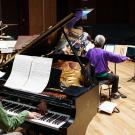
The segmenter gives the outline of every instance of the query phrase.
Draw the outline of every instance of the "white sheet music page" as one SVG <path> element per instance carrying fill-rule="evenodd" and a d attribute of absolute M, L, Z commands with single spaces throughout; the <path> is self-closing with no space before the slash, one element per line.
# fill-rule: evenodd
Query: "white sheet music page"
<path fill-rule="evenodd" d="M 5 84 L 6 87 L 8 87 L 23 91 L 26 91 L 32 93 L 40 93 L 44 90 L 48 83 L 50 75 L 52 62 L 52 58 L 46 58 L 33 56 L 17 55 L 14 62 L 11 74 L 8 79 L 6 83 Z"/>
<path fill-rule="evenodd" d="M 24 86 L 23 89 L 24 89 L 33 93 L 40 93 L 44 90 L 48 83 L 50 75 L 52 62 L 52 58 L 35 57 L 34 57 L 34 59 L 32 63 L 31 70 L 28 81 L 27 82 Z"/>
<path fill-rule="evenodd" d="M 111 114 L 116 106 L 117 106 L 117 104 L 112 102 L 106 101 L 102 103 L 99 107 L 99 111 L 103 111 L 108 113 Z"/>
<path fill-rule="evenodd" d="M 0 71 L 0 78 L 4 76 L 5 74 L 5 72 Z"/>
<path fill-rule="evenodd" d="M 14 51 L 16 42 L 18 42 L 16 40 L 6 41 L 2 41 L 4 40 L 0 41 L 0 49 L 1 53 L 12 53 Z"/>
<path fill-rule="evenodd" d="M 21 87 L 25 84 L 28 79 L 29 74 L 31 66 L 31 65 L 33 58 L 30 56 L 20 55 L 16 55 L 15 58 L 12 69 L 11 73 L 8 79 L 5 84 L 5 86 L 10 88 L 17 89 L 21 89 Z"/>

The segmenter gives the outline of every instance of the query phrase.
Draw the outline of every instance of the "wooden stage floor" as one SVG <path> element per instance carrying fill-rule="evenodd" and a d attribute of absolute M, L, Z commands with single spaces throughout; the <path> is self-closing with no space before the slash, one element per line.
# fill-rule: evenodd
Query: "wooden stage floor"
<path fill-rule="evenodd" d="M 135 64 L 134 62 L 128 62 L 130 61 L 126 62 L 120 63 L 116 65 L 116 74 L 119 75 L 120 79 L 120 81 L 119 86 L 121 87 L 119 90 L 128 97 L 124 99 L 121 98 L 116 100 L 111 101 L 117 103 L 119 110 L 120 108 L 120 113 L 114 113 L 111 115 L 104 114 L 100 113 L 97 113 L 97 114 L 89 124 L 85 135 L 135 135 L 135 80 L 133 80 L 129 82 L 126 82 L 134 76 Z M 112 63 L 110 63 L 110 67 L 114 72 L 114 64 Z"/>

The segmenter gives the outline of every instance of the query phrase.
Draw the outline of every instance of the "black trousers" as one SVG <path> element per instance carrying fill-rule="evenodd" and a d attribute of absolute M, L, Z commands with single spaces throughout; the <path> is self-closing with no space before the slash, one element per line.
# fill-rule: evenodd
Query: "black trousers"
<path fill-rule="evenodd" d="M 112 89 L 111 93 L 115 93 L 118 92 L 118 86 L 119 80 L 119 76 L 116 75 L 112 73 L 107 73 L 107 76 L 103 77 L 97 77 L 98 82 L 99 81 L 106 80 L 106 79 L 111 81 L 110 82 L 112 85 Z"/>

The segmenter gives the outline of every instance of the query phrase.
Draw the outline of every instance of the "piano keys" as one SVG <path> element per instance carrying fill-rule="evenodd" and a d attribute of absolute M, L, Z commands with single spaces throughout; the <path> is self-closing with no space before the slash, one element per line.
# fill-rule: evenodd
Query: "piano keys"
<path fill-rule="evenodd" d="M 68 121 L 70 116 L 69 115 L 65 115 L 60 113 L 48 110 L 46 113 L 35 119 L 32 119 L 26 120 L 32 123 L 37 123 L 35 124 L 39 125 L 51 128 L 57 130 Z M 2 104 L 4 108 L 7 112 L 9 115 L 13 116 L 17 116 L 20 112 L 24 111 L 24 110 L 37 112 L 38 111 L 37 108 L 29 105 L 23 104 L 16 102 L 4 99 L 2 100 Z"/>

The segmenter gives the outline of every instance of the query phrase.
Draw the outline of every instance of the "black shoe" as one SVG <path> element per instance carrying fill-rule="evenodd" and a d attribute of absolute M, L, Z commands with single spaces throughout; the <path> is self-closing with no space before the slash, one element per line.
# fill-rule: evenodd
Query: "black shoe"
<path fill-rule="evenodd" d="M 127 96 L 118 91 L 118 93 L 119 93 L 121 98 L 127 98 Z"/>
<path fill-rule="evenodd" d="M 120 97 L 123 98 L 127 98 L 127 96 L 123 94 L 121 94 Z"/>
<path fill-rule="evenodd" d="M 113 93 L 112 95 L 111 93 L 111 98 L 116 99 L 120 98 L 120 95 L 119 95 L 115 93 Z"/>

